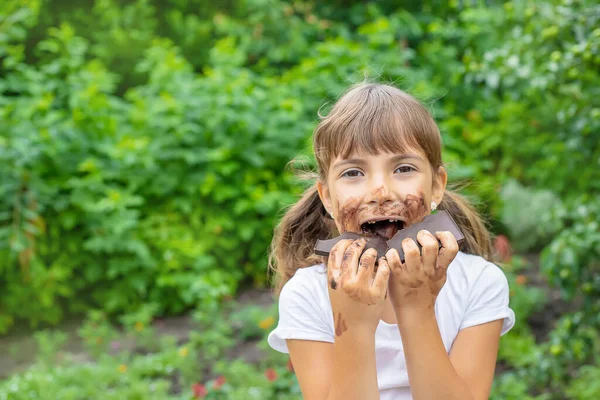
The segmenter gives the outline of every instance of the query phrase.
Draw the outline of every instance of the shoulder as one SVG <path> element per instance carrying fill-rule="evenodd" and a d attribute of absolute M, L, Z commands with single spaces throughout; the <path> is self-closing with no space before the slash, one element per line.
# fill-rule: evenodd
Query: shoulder
<path fill-rule="evenodd" d="M 327 287 L 327 272 L 325 266 L 321 264 L 298 269 L 290 280 L 286 282 L 281 291 L 278 301 L 278 311 L 279 317 L 277 327 L 268 335 L 268 342 L 273 349 L 286 353 L 288 352 L 286 340 L 290 339 L 320 341 L 333 343 L 333 320 Z"/>
<path fill-rule="evenodd" d="M 465 311 L 476 304 L 485 304 L 491 299 L 496 299 L 501 302 L 508 301 L 509 293 L 508 281 L 502 269 L 495 264 L 480 256 L 459 252 L 448 268 L 447 273 L 447 281 L 439 295 L 445 297 L 446 304 L 451 304 L 457 309 Z"/>
<path fill-rule="evenodd" d="M 293 309 L 297 311 L 301 308 L 305 309 L 309 308 L 320 313 L 325 313 L 328 308 L 329 298 L 327 287 L 327 271 L 324 264 L 318 264 L 298 269 L 289 281 L 284 284 L 279 297 L 279 303 L 280 309 Z"/>
<path fill-rule="evenodd" d="M 283 287 L 281 293 L 288 292 L 304 291 L 308 290 L 311 291 L 317 291 L 322 288 L 326 289 L 327 273 L 326 266 L 323 264 L 315 264 L 315 265 L 299 268 L 290 279 Z"/>
<path fill-rule="evenodd" d="M 503 270 L 498 266 L 480 256 L 459 252 L 449 267 L 447 275 L 446 295 L 448 302 L 454 305 L 463 312 L 460 329 L 497 319 L 504 319 L 502 335 L 511 329 L 515 321 L 514 313 L 509 307 L 509 286 L 507 278 Z"/>

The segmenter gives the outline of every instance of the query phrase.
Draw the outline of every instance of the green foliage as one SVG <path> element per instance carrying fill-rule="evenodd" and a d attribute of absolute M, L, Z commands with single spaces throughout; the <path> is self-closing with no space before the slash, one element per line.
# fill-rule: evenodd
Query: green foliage
<path fill-rule="evenodd" d="M 515 251 L 524 252 L 542 248 L 549 243 L 562 227 L 563 218 L 560 214 L 564 209 L 560 200 L 556 194 L 547 190 L 536 190 L 524 187 L 514 180 L 509 180 L 502 188 L 500 194 L 502 201 L 501 221 L 508 229 L 512 238 L 511 245 Z M 518 225 L 513 221 L 519 221 Z"/>
<path fill-rule="evenodd" d="M 4 400 L 57 399 L 148 399 L 162 399 L 169 398 L 170 383 L 168 378 L 174 366 L 177 366 L 179 356 L 176 352 L 172 354 L 166 354 L 159 356 L 136 357 L 130 365 L 120 364 L 118 360 L 110 358 L 104 358 L 100 362 L 93 364 L 55 366 L 49 369 L 39 365 L 33 367 L 26 373 L 14 376 L 0 384 L 0 399 Z M 189 399 L 191 395 L 172 397 L 172 398 Z"/>
<path fill-rule="evenodd" d="M 508 361 L 517 369 L 509 375 L 506 379 L 512 380 L 518 378 L 519 383 L 514 390 L 522 390 L 528 393 L 543 393 L 546 398 L 554 400 L 564 399 L 564 393 L 572 379 L 572 373 L 581 365 L 590 363 L 597 364 L 600 352 L 600 336 L 596 328 L 592 327 L 584 321 L 582 312 L 577 312 L 572 315 L 565 315 L 558 321 L 555 328 L 551 331 L 549 341 L 536 345 L 524 335 L 520 338 L 512 337 L 502 345 L 501 353 L 504 360 Z M 525 353 L 520 355 L 516 353 L 515 349 L 504 349 L 509 345 L 519 346 Z M 504 387 L 502 378 L 497 384 L 508 392 L 510 385 Z"/>
<path fill-rule="evenodd" d="M 535 338 L 530 328 L 526 322 L 531 314 L 542 309 L 547 302 L 546 293 L 540 288 L 528 285 L 527 280 L 525 275 L 518 273 L 532 267 L 519 257 L 513 257 L 510 263 L 503 267 L 509 283 L 510 291 L 510 306 L 515 313 L 517 323 L 506 335 L 502 336 L 499 349 L 498 360 L 504 361 L 514 368 L 521 368 L 530 366 L 539 359 L 542 349 L 536 342 Z"/>
<path fill-rule="evenodd" d="M 203 334 L 194 336 L 196 329 L 192 328 L 190 340 L 178 346 L 176 338 L 165 334 L 159 335 L 158 330 L 151 326 L 143 327 L 148 331 L 138 331 L 135 325 L 145 320 L 150 325 L 152 307 L 122 318 L 126 325 L 118 327 L 108 321 L 104 313 L 97 311 L 91 312 L 78 331 L 79 336 L 84 340 L 89 354 L 73 354 L 63 350 L 66 334 L 60 331 L 40 331 L 34 335 L 38 346 L 37 362 L 24 372 L 14 375 L 0 384 L 0 399 L 135 399 L 191 399 L 202 393 L 206 393 L 206 399 L 301 399 L 301 392 L 293 371 L 287 363 L 289 358 L 285 354 L 270 352 L 260 362 L 251 364 L 240 360 L 229 360 L 223 355 L 237 343 L 234 337 L 240 338 L 240 328 L 225 330 L 221 328 L 239 326 L 238 322 L 250 320 L 241 317 L 241 313 L 252 314 L 257 324 L 265 318 L 274 321 L 274 308 L 266 310 L 257 306 L 240 307 L 236 302 L 228 302 L 221 306 L 215 305 L 211 313 L 198 313 L 197 321 Z M 259 350 L 266 352 L 268 347 L 266 340 L 269 326 L 263 327 L 255 337 Z M 152 340 L 128 344 L 132 330 L 137 334 L 148 332 Z M 99 353 L 98 343 L 110 343 L 110 346 Z M 214 323 L 210 326 L 206 323 L 215 317 Z M 213 341 L 218 336 L 221 342 Z M 207 338 L 203 343 L 198 338 Z"/>
<path fill-rule="evenodd" d="M 60 350 L 64 345 L 68 338 L 67 334 L 61 331 L 39 331 L 34 334 L 34 336 L 38 349 L 38 362 L 49 367 L 58 361 L 57 356 Z"/>
<path fill-rule="evenodd" d="M 584 196 L 575 201 L 564 211 L 566 228 L 561 231 L 543 251 L 541 261 L 543 270 L 554 283 L 563 290 L 566 297 L 571 299 L 577 294 L 583 295 L 590 318 L 594 318 L 595 324 L 600 327 L 600 318 L 596 312 L 600 306 L 600 262 L 600 202 L 597 198 L 589 200 Z"/>
<path fill-rule="evenodd" d="M 509 283 L 510 291 L 510 306 L 513 310 L 520 320 L 526 320 L 532 313 L 541 309 L 547 303 L 546 294 L 541 288 L 527 285 L 523 280 L 527 281 L 525 275 L 517 274 L 509 268 L 512 266 L 510 265 L 504 269 Z M 517 324 L 513 329 L 517 330 L 528 327 L 524 324 Z M 517 256 L 512 261 L 513 265 L 519 262 Z M 532 268 L 527 264 L 523 264 L 522 268 Z"/>
<path fill-rule="evenodd" d="M 101 310 L 90 310 L 87 315 L 87 317 L 82 325 L 78 330 L 78 334 L 83 340 L 84 345 L 90 354 L 97 357 L 109 351 L 110 345 L 117 337 L 117 333 L 113 326 L 108 319 L 106 314 Z"/>
<path fill-rule="evenodd" d="M 480 9 L 462 13 L 466 30 L 478 32 L 470 43 L 463 56 L 466 83 L 479 85 L 481 103 L 477 107 L 477 118 L 466 119 L 462 129 L 467 145 L 476 147 L 491 160 L 490 169 L 536 187 L 553 190 L 562 198 L 574 198 L 577 193 L 589 191 L 598 192 L 600 181 L 597 168 L 589 168 L 591 160 L 597 160 L 599 155 L 598 139 L 600 110 L 597 72 L 600 61 L 600 32 L 597 28 L 600 17 L 597 4 L 584 1 L 564 1 L 541 2 L 516 1 L 504 3 L 504 12 L 493 14 Z"/>
<path fill-rule="evenodd" d="M 393 82 L 421 99 L 437 117 L 445 144 L 444 158 L 453 181 L 474 181 L 465 189 L 493 219 L 494 226 L 509 233 L 515 249 L 525 251 L 543 247 L 542 270 L 569 298 L 581 293 L 585 307 L 580 313 L 564 317 L 548 343 L 537 345 L 523 324 L 503 339 L 502 360 L 531 372 L 510 375 L 494 387 L 499 398 L 526 398 L 527 387 L 561 389 L 572 369 L 590 360 L 584 349 L 597 349 L 593 333 L 600 326 L 599 217 L 600 170 L 594 167 L 600 157 L 599 10 L 595 2 L 570 0 L 487 2 L 487 7 L 425 1 L 398 8 L 397 2 L 227 1 L 211 4 L 198 0 L 160 2 L 103 0 L 84 2 L 8 0 L 0 3 L 0 333 L 20 319 L 35 325 L 58 323 L 66 313 L 94 311 L 80 331 L 89 349 L 97 356 L 107 351 L 115 333 L 109 318 L 120 315 L 127 331 L 143 347 L 152 348 L 152 319 L 194 308 L 200 329 L 190 340 L 204 361 L 224 356 L 234 331 L 249 338 L 261 335 L 258 313 L 238 314 L 235 327 L 220 317 L 219 303 L 243 285 L 267 286 L 266 252 L 282 208 L 293 202 L 302 189 L 285 167 L 295 155 L 309 153 L 308 141 L 319 107 L 337 97 L 346 86 L 365 77 Z M 77 374 L 90 374 L 88 365 L 20 376 L 18 384 L 32 389 L 49 377 L 59 383 L 47 393 L 65 397 Z M 118 395 L 151 398 L 144 373 L 120 386 L 114 366 L 100 364 L 101 381 L 123 390 Z M 519 285 L 511 273 L 512 305 L 521 321 L 543 303 L 538 290 Z M 158 374 L 154 394 L 168 392 L 167 375 Z"/>
<path fill-rule="evenodd" d="M 577 400 L 592 400 L 600 397 L 600 367 L 590 365 L 586 365 L 579 369 L 577 378 L 572 382 L 567 391 L 570 399 Z"/>
<path fill-rule="evenodd" d="M 511 373 L 507 373 L 500 376 L 499 378 L 494 380 L 492 391 L 490 397 L 491 400 L 544 400 L 549 399 L 549 396 L 542 395 L 534 396 L 529 395 L 529 388 L 526 382 L 521 379 L 517 374 Z"/>

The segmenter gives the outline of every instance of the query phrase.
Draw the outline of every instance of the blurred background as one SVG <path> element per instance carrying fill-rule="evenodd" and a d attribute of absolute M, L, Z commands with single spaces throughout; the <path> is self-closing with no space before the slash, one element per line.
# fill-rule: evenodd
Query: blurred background
<path fill-rule="evenodd" d="M 514 1 L 472 0 L 452 1 L 114 0 L 2 0 L 0 10 L 0 399 L 301 399 L 300 391 L 288 357 L 268 348 L 265 338 L 278 320 L 266 265 L 268 245 L 283 208 L 293 202 L 305 187 L 286 166 L 296 155 L 305 155 L 310 168 L 310 138 L 320 106 L 330 104 L 349 85 L 365 78 L 393 83 L 423 101 L 438 121 L 445 144 L 444 156 L 452 182 L 469 184 L 463 189 L 490 221 L 497 260 L 510 280 L 512 307 L 518 316 L 515 328 L 502 338 L 492 399 L 600 399 L 600 22 L 600 6 L 591 0 Z"/>

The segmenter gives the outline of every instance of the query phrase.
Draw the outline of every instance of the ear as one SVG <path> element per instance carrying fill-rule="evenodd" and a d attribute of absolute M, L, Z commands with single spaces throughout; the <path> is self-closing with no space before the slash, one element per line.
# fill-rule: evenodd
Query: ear
<path fill-rule="evenodd" d="M 446 187 L 447 181 L 447 173 L 444 167 L 440 166 L 435 174 L 434 172 L 433 181 L 432 200 L 438 204 L 440 204 L 442 201 Z"/>
<path fill-rule="evenodd" d="M 328 189 L 326 184 L 325 184 L 320 180 L 318 180 L 316 186 L 317 184 L 317 188 L 319 196 L 325 208 L 328 213 L 334 212 L 332 205 L 329 189 Z"/>

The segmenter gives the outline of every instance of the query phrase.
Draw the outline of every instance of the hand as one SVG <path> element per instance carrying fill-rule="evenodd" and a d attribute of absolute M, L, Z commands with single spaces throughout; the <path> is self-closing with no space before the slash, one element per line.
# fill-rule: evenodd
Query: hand
<path fill-rule="evenodd" d="M 458 244 L 452 232 L 436 232 L 435 237 L 429 231 L 421 230 L 417 235 L 417 239 L 422 248 L 421 255 L 414 239 L 408 238 L 402 241 L 402 246 L 405 256 L 405 262 L 402 263 L 396 249 L 391 249 L 385 254 L 391 271 L 389 282 L 389 293 L 397 316 L 407 310 L 433 310 L 437 296 L 446 281 L 446 270 L 458 252 Z M 437 239 L 442 243 L 441 249 Z"/>
<path fill-rule="evenodd" d="M 357 240 L 341 240 L 331 250 L 328 261 L 328 288 L 334 319 L 336 337 L 341 335 L 347 330 L 362 330 L 374 334 L 383 312 L 386 297 L 390 271 L 386 260 L 382 256 L 375 273 L 376 250 L 372 248 L 363 253 L 367 241 L 362 238 Z"/>

